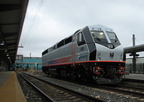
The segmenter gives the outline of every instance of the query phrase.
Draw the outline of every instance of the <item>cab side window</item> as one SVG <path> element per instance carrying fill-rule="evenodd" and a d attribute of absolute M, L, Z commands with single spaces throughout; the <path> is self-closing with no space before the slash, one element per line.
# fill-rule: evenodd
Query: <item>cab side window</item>
<path fill-rule="evenodd" d="M 80 46 L 86 43 L 85 42 L 82 32 L 81 34 L 81 32 L 77 34 L 77 42 L 78 46 Z"/>

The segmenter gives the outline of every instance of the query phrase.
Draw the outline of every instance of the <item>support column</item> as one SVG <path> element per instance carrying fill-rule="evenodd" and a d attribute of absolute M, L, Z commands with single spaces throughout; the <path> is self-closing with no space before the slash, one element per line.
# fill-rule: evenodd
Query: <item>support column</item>
<path fill-rule="evenodd" d="M 136 52 L 133 52 L 133 73 L 136 73 Z M 135 46 L 135 35 L 133 33 L 133 46 Z"/>
<path fill-rule="evenodd" d="M 133 73 L 136 73 L 136 53 L 134 51 L 133 56 Z"/>

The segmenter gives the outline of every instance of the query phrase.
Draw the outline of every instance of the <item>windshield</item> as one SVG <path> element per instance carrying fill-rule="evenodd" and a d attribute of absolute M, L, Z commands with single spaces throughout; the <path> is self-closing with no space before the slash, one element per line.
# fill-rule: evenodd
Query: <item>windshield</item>
<path fill-rule="evenodd" d="M 113 32 L 108 32 L 107 30 L 107 34 L 112 43 L 119 43 L 119 41 L 115 33 Z"/>
<path fill-rule="evenodd" d="M 107 43 L 107 40 L 103 31 L 101 31 L 91 30 L 91 33 L 95 41 L 95 42 L 99 43 L 99 42 L 103 43 L 101 42 Z"/>

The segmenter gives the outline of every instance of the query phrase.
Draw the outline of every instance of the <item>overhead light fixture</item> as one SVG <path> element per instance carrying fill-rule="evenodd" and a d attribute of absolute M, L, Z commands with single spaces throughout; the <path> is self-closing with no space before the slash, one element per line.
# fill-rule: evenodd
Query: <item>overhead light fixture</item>
<path fill-rule="evenodd" d="M 0 45 L 4 46 L 2 45 L 4 45 L 4 41 L 0 41 Z"/>
<path fill-rule="evenodd" d="M 10 57 L 9 56 L 8 58 L 10 62 L 11 64 L 12 62 Z"/>

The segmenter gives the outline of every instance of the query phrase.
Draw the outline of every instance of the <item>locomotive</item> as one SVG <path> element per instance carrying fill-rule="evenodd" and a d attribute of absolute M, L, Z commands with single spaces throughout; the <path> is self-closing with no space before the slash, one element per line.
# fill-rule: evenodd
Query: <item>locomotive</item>
<path fill-rule="evenodd" d="M 124 75 L 125 69 L 125 57 L 124 50 L 114 31 L 110 28 L 102 25 L 90 25 L 92 26 L 87 26 L 83 28 L 76 31 L 75 33 L 68 37 L 63 39 L 62 40 L 51 47 L 42 52 L 42 71 L 47 74 L 53 76 L 64 77 L 68 77 L 74 79 L 78 79 L 76 78 L 83 79 L 91 79 L 98 83 L 99 84 L 107 84 L 120 83 L 122 80 Z"/>

